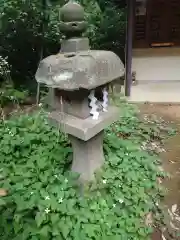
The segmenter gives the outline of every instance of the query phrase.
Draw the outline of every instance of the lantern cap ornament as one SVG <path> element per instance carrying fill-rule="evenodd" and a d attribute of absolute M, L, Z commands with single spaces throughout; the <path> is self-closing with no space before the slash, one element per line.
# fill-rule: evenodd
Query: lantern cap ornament
<path fill-rule="evenodd" d="M 84 31 L 85 32 L 86 30 L 88 25 L 85 19 L 85 12 L 83 7 L 79 4 L 74 1 L 70 0 L 68 3 L 63 6 L 60 10 L 60 28 L 61 32 L 65 35 L 67 39 L 74 37 L 81 37 Z"/>

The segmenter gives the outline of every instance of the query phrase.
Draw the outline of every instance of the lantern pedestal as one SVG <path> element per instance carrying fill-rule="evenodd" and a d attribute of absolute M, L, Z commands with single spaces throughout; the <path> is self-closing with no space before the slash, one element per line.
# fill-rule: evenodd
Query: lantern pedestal
<path fill-rule="evenodd" d="M 93 180 L 94 174 L 95 171 L 99 169 L 103 165 L 104 161 L 103 146 L 103 131 L 102 131 L 87 141 L 82 140 L 72 136 L 73 135 L 69 135 L 69 138 L 72 144 L 73 152 L 73 156 L 72 171 L 76 172 L 80 174 L 80 179 L 84 181 L 86 181 Z"/>

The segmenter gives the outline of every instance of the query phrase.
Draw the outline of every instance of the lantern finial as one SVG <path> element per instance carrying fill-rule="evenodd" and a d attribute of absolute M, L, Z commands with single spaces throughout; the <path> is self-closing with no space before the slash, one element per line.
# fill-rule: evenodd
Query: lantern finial
<path fill-rule="evenodd" d="M 60 21 L 61 19 L 60 28 L 61 32 L 65 34 L 66 38 L 79 37 L 81 37 L 83 32 L 85 31 L 87 27 L 87 23 L 85 20 L 85 14 L 84 9 L 81 5 L 77 3 L 73 0 L 69 0 L 69 2 L 63 6 L 60 10 Z"/>

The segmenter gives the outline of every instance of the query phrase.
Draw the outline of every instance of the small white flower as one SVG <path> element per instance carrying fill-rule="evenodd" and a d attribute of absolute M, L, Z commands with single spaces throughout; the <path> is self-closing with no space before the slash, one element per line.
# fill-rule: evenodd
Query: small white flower
<path fill-rule="evenodd" d="M 123 203 L 125 201 L 122 199 L 117 200 L 120 202 L 118 203 Z"/>
<path fill-rule="evenodd" d="M 34 193 L 35 192 L 31 192 L 30 195 L 33 195 Z"/>
<path fill-rule="evenodd" d="M 68 179 L 66 177 L 65 182 L 66 183 L 68 183 Z"/>
<path fill-rule="evenodd" d="M 126 153 L 124 154 L 127 156 L 130 154 Z"/>
<path fill-rule="evenodd" d="M 117 207 L 116 206 L 116 204 L 113 204 L 113 208 Z"/>
<path fill-rule="evenodd" d="M 42 107 L 42 103 L 37 104 L 40 106 L 38 107 Z"/>
<path fill-rule="evenodd" d="M 10 131 L 9 130 L 9 135 L 14 136 L 14 134 Z"/>
<path fill-rule="evenodd" d="M 50 211 L 47 207 L 45 210 L 45 214 L 46 212 L 48 214 Z"/>
<path fill-rule="evenodd" d="M 57 178 L 58 178 L 57 174 L 55 174 L 54 177 Z"/>
<path fill-rule="evenodd" d="M 50 200 L 50 198 L 51 197 L 47 196 L 46 195 L 45 200 Z"/>
<path fill-rule="evenodd" d="M 60 198 L 58 202 L 61 203 L 63 202 L 63 198 Z"/>
<path fill-rule="evenodd" d="M 105 178 L 103 181 L 103 184 L 106 184 L 107 182 L 107 180 Z"/>

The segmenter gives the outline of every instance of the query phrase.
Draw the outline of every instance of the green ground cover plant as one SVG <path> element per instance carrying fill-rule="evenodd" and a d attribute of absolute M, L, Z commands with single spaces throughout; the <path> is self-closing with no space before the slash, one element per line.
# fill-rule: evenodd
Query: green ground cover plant
<path fill-rule="evenodd" d="M 20 104 L 24 102 L 28 96 L 28 91 L 26 90 L 15 89 L 14 86 L 14 84 L 11 77 L 11 67 L 8 62 L 7 58 L 2 58 L 4 57 L 0 56 L 0 109 L 1 113 L 0 115 L 2 115 L 3 110 L 2 108 L 10 104 Z"/>
<path fill-rule="evenodd" d="M 72 157 L 72 149 L 67 137 L 56 129 L 49 125 L 46 113 L 42 110 L 30 115 L 15 116 L 0 123 L 0 186 L 8 190 L 8 196 L 0 199 L 0 239 L 5 240 L 86 240 L 141 240 L 148 239 L 153 229 L 145 223 L 146 216 L 150 213 L 157 215 L 160 211 L 158 204 L 163 195 L 163 189 L 158 185 L 157 178 L 166 176 L 163 172 L 158 169 L 159 161 L 158 156 L 141 149 L 142 141 L 155 136 L 160 137 L 159 127 L 147 126 L 137 117 L 137 108 L 123 102 L 121 106 L 121 116 L 119 121 L 106 130 L 104 142 L 105 162 L 104 167 L 96 175 L 96 180 L 86 185 L 82 194 L 77 183 L 78 175 L 70 172 Z"/>

